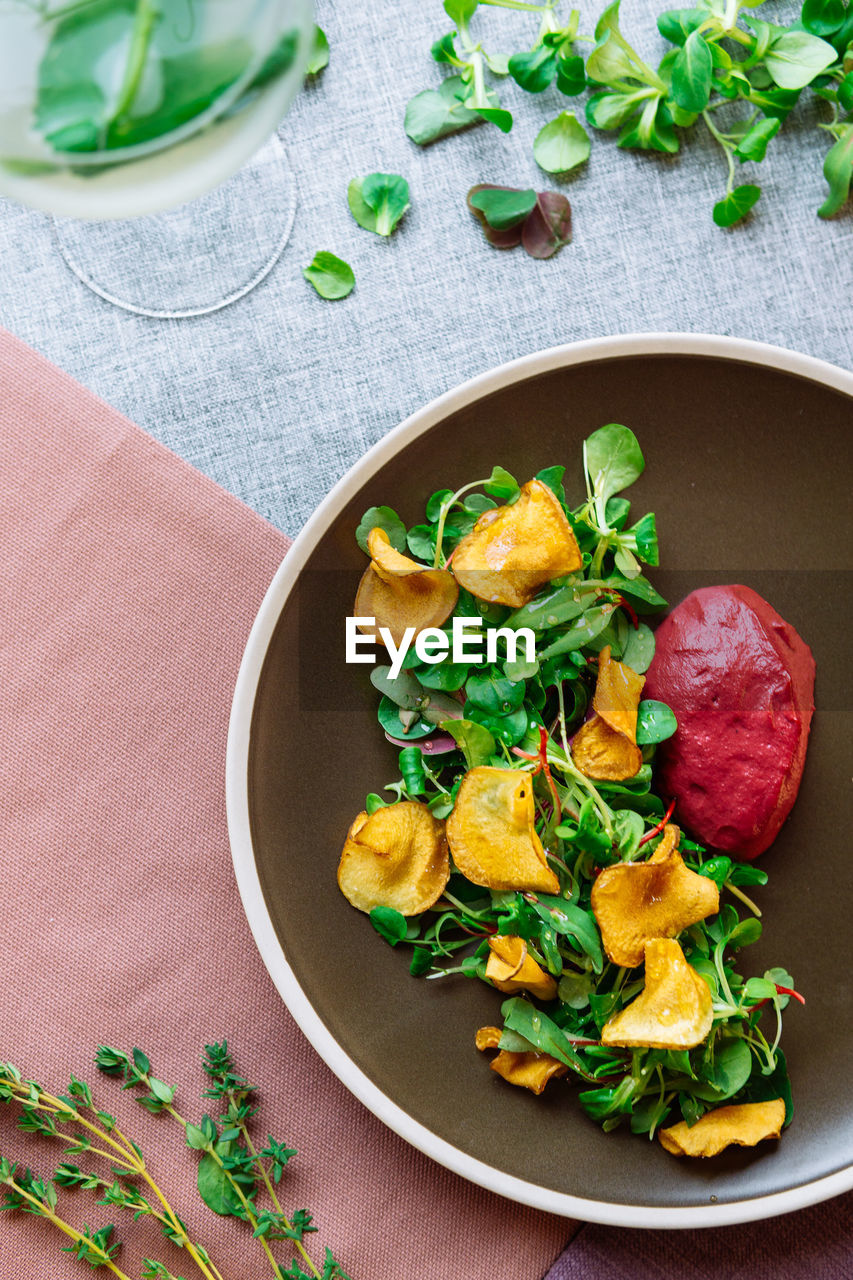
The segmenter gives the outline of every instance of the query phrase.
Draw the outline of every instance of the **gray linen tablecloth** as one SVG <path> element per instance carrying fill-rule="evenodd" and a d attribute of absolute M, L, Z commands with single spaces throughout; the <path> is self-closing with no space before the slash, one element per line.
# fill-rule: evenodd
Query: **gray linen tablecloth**
<path fill-rule="evenodd" d="M 534 99 L 509 84 L 505 92 L 517 120 L 509 136 L 483 125 L 421 151 L 404 136 L 403 115 L 408 98 L 442 78 L 428 47 L 450 25 L 437 0 L 343 4 L 317 0 L 317 16 L 331 40 L 331 63 L 295 104 L 280 130 L 298 183 L 298 208 L 291 240 L 271 275 L 247 297 L 222 311 L 194 319 L 163 321 L 134 316 L 99 300 L 70 274 L 55 248 L 49 218 L 0 200 L 0 322 L 292 536 L 328 490 L 371 444 L 423 403 L 483 370 L 532 351 L 576 339 L 636 331 L 707 331 L 774 343 L 853 368 L 853 331 L 848 313 L 853 269 L 853 216 L 848 212 L 827 223 L 815 216 L 825 192 L 814 110 L 800 109 L 759 174 L 765 194 L 750 223 L 722 232 L 711 221 L 711 206 L 724 190 L 725 164 L 709 139 L 697 138 L 675 159 L 616 150 L 613 135 L 595 135 L 590 163 L 565 185 L 542 174 L 532 158 L 532 141 L 540 126 L 567 104 L 553 91 Z M 553 1272 L 554 1279 L 769 1274 L 800 1280 L 853 1274 L 849 1239 L 850 1197 L 791 1218 L 783 1231 L 772 1223 L 691 1237 L 585 1228 Z M 465 193 L 477 181 L 564 188 L 574 205 L 574 242 L 550 262 L 491 249 L 465 206 Z M 347 179 L 377 170 L 402 173 L 411 183 L 412 207 L 390 242 L 359 229 L 346 208 Z M 353 264 L 358 284 L 348 301 L 325 303 L 306 285 L 300 271 L 318 249 L 329 249 Z M 623 26 L 641 51 L 656 59 L 663 50 L 651 0 L 623 0 Z M 522 14 L 488 13 L 481 22 L 497 32 L 530 29 L 515 45 L 533 41 L 536 21 Z M 791 1250 L 798 1219 L 809 1236 L 828 1241 L 824 1254 Z M 601 4 L 583 9 L 583 27 L 592 27 Z M 740 181 L 754 180 L 747 164 Z"/>
<path fill-rule="evenodd" d="M 725 188 L 725 166 L 714 144 L 699 137 L 675 159 L 617 150 L 613 134 L 596 134 L 587 170 L 565 184 L 574 212 L 574 243 L 547 263 L 490 248 L 464 204 L 474 181 L 554 187 L 531 157 L 537 130 L 567 102 L 554 90 L 533 98 L 509 83 L 504 95 L 517 115 L 509 136 L 485 125 L 420 150 L 403 133 L 404 105 L 415 92 L 438 83 L 442 72 L 429 56 L 430 43 L 450 26 L 438 0 L 338 4 L 317 0 L 317 15 L 333 46 L 329 66 L 296 102 L 281 128 L 298 181 L 299 203 L 292 239 L 270 277 L 242 301 L 210 316 L 171 322 L 135 317 L 101 301 L 71 276 L 55 248 L 48 218 L 0 201 L 0 322 L 293 536 L 336 479 L 374 442 L 417 407 L 467 378 L 506 360 L 563 342 L 621 332 L 679 330 L 728 334 L 780 344 L 850 367 L 853 363 L 850 288 L 853 277 L 853 218 L 848 212 L 827 223 L 814 214 L 824 196 L 821 140 L 808 116 L 778 139 L 759 176 L 766 191 L 749 226 L 721 232 L 711 221 L 711 206 Z M 402 173 L 411 183 L 412 207 L 389 243 L 357 227 L 346 205 L 346 181 L 374 170 Z M 353 264 L 358 285 L 346 302 L 325 303 L 305 284 L 300 271 L 318 249 L 330 249 Z M 665 47 L 655 28 L 653 0 L 624 0 L 623 25 L 643 53 L 657 59 Z M 535 36 L 536 20 L 523 14 L 486 12 L 481 27 Z M 583 10 L 586 27 L 604 5 L 594 3 Z"/>

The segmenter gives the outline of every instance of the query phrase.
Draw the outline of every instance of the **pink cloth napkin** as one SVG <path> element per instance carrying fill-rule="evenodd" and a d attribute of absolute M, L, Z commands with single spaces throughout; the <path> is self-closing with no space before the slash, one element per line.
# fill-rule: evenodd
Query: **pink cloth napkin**
<path fill-rule="evenodd" d="M 259 1139 L 269 1134 L 300 1151 L 281 1181 L 284 1208 L 310 1208 L 321 1231 L 309 1241 L 330 1246 L 353 1280 L 539 1280 L 573 1230 L 573 1224 L 513 1205 L 460 1179 L 409 1148 L 354 1100 L 315 1054 L 289 1016 L 255 950 L 233 878 L 224 813 L 224 757 L 231 696 L 244 643 L 262 595 L 289 543 L 284 536 L 14 338 L 0 331 L 0 675 L 3 706 L 0 799 L 4 995 L 0 1007 L 0 1056 L 56 1092 L 66 1089 L 70 1072 L 91 1082 L 98 1101 L 139 1141 L 152 1168 L 228 1280 L 252 1280 L 273 1273 L 241 1224 L 212 1215 L 194 1195 L 196 1157 L 168 1117 L 152 1117 L 92 1066 L 97 1043 L 146 1050 L 155 1074 L 179 1088 L 175 1105 L 194 1121 L 214 1104 L 202 1101 L 201 1051 L 204 1043 L 227 1038 L 243 1073 L 260 1087 Z M 16 1213 L 0 1215 L 0 1280 L 69 1280 L 89 1271 L 60 1250 L 64 1242 L 50 1225 Z M 89 1192 L 62 1192 L 66 1214 L 76 1226 L 114 1221 L 125 1243 L 119 1258 L 130 1276 L 138 1276 L 143 1255 L 158 1257 L 180 1276 L 197 1275 L 189 1259 L 121 1209 L 97 1208 Z M 0 1108 L 0 1152 L 47 1175 L 63 1158 L 61 1145 L 18 1133 L 11 1108 Z M 94 1157 L 75 1156 L 82 1167 L 100 1167 Z"/>

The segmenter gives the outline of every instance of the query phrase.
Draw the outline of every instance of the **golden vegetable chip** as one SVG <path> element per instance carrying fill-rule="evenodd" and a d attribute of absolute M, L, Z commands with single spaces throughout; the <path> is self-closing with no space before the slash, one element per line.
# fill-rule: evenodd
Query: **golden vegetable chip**
<path fill-rule="evenodd" d="M 605 1024 L 601 1037 L 603 1044 L 625 1047 L 646 1047 L 666 1049 L 693 1048 L 707 1037 L 713 1022 L 711 991 L 708 985 L 686 961 L 679 943 L 670 939 L 654 939 L 645 944 L 645 986 L 640 995 Z"/>
<path fill-rule="evenodd" d="M 691 1127 L 682 1121 L 659 1132 L 659 1140 L 666 1150 L 677 1156 L 711 1157 L 718 1154 L 729 1145 L 754 1146 L 759 1142 L 771 1138 L 780 1138 L 786 1112 L 784 1101 L 780 1098 L 771 1101 L 723 1106 L 707 1112 Z"/>
<path fill-rule="evenodd" d="M 501 1029 L 493 1026 L 487 1026 L 478 1029 L 475 1036 L 475 1043 L 478 1050 L 482 1051 L 498 1048 L 499 1042 L 502 1034 Z"/>
<path fill-rule="evenodd" d="M 568 1067 L 548 1055 L 536 1052 L 520 1052 L 500 1050 L 489 1066 L 510 1083 L 528 1089 L 537 1095 L 541 1094 L 549 1080 L 567 1073 Z M 484 1027 L 477 1031 L 475 1039 L 476 1047 L 482 1051 L 497 1048 L 502 1034 L 498 1027 Z"/>
<path fill-rule="evenodd" d="M 493 935 L 488 941 L 490 953 L 485 972 L 498 990 L 508 994 L 513 994 L 525 990 L 545 1001 L 555 999 L 557 992 L 557 982 L 527 953 L 527 944 L 522 938 L 510 935 Z"/>
<path fill-rule="evenodd" d="M 360 580 L 354 607 L 355 616 L 375 618 L 376 627 L 361 626 L 362 631 L 379 639 L 378 627 L 386 627 L 397 645 L 401 643 L 407 628 L 413 627 L 416 635 L 427 627 L 439 627 L 452 613 L 458 597 L 458 585 L 449 570 L 429 568 L 396 551 L 392 546 L 385 531 L 377 527 L 370 531 L 367 542 L 372 561 Z"/>
<path fill-rule="evenodd" d="M 644 676 L 638 674 L 628 665 L 612 660 L 611 647 L 608 645 L 601 649 L 595 695 L 593 701 L 594 710 L 611 728 L 636 742 L 637 712 L 640 696 L 645 680 Z"/>
<path fill-rule="evenodd" d="M 661 842 L 646 863 L 622 863 L 603 869 L 592 886 L 591 903 L 607 957 L 618 966 L 634 967 L 643 962 L 645 942 L 655 938 L 673 938 L 686 928 L 719 910 L 719 890 L 714 881 L 687 868 L 676 848 L 680 832 L 676 826 L 667 823 Z"/>
<path fill-rule="evenodd" d="M 452 556 L 453 571 L 459 583 L 479 599 L 519 607 L 527 603 L 544 583 L 582 568 L 582 557 L 571 527 L 558 499 L 549 486 L 536 478 L 522 485 L 519 498 L 514 504 L 486 511 L 477 521 L 472 531 L 460 540 Z"/>
<path fill-rule="evenodd" d="M 571 757 L 580 772 L 591 779 L 617 781 L 635 776 L 642 764 L 642 753 L 636 742 L 637 711 L 645 678 L 625 664 L 612 660 L 610 645 L 601 649 L 596 687 L 592 702 L 593 714 L 576 732 L 571 743 Z"/>
<path fill-rule="evenodd" d="M 640 748 L 626 737 L 610 728 L 604 720 L 594 714 L 590 719 L 580 726 L 571 743 L 571 755 L 576 766 L 581 773 L 593 780 L 619 781 L 636 776 L 642 764 L 642 754 Z"/>
<path fill-rule="evenodd" d="M 368 913 L 377 906 L 391 907 L 408 916 L 422 913 L 437 901 L 449 879 L 449 858 L 443 823 L 435 819 L 425 804 L 412 800 L 378 808 L 372 815 L 359 814 L 349 830 L 338 867 L 338 883 L 344 895 L 355 908 Z"/>
<path fill-rule="evenodd" d="M 473 883 L 497 890 L 531 890 L 557 894 L 560 882 L 547 865 L 545 852 L 534 828 L 535 811 L 532 778 L 526 771 L 478 765 L 466 774 L 447 822 L 447 838 L 454 861 L 459 871 Z"/>

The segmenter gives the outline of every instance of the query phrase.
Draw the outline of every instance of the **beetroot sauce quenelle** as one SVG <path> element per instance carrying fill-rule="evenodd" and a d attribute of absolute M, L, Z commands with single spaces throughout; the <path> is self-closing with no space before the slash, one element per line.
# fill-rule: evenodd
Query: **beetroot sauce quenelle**
<path fill-rule="evenodd" d="M 656 652 L 646 678 L 644 696 L 669 704 L 678 720 L 675 736 L 659 746 L 656 777 L 662 794 L 677 798 L 677 819 L 699 841 L 746 860 L 754 859 L 772 843 L 793 805 L 801 781 L 814 702 L 815 663 L 809 647 L 762 597 L 743 584 L 704 588 L 694 591 L 668 615 L 656 631 Z"/>

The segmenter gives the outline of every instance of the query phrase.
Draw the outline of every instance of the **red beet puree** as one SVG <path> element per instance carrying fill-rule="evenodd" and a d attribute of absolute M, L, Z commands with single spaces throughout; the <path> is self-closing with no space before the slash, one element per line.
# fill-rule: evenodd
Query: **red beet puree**
<path fill-rule="evenodd" d="M 679 720 L 676 735 L 658 748 L 657 775 L 660 793 L 677 799 L 676 818 L 698 841 L 750 861 L 771 845 L 794 802 L 801 780 L 812 713 L 815 667 L 811 651 L 794 629 L 756 592 L 740 584 L 695 590 L 671 612 L 656 631 L 656 654 L 647 674 L 643 697 L 666 702 Z"/>

